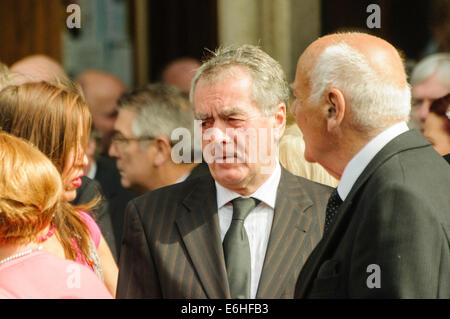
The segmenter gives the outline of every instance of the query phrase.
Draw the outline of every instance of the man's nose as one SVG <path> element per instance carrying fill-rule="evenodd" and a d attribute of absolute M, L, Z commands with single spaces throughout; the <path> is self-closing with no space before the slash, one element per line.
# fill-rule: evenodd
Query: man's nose
<path fill-rule="evenodd" d="M 231 131 L 231 128 L 227 128 L 226 126 L 219 123 L 221 121 L 216 121 L 213 127 L 209 128 L 204 134 L 207 141 L 218 143 L 226 143 L 230 142 L 230 138 L 228 135 L 230 129 Z"/>
<path fill-rule="evenodd" d="M 114 142 L 112 142 L 109 147 L 108 152 L 109 156 L 113 157 L 114 158 L 118 158 L 119 156 L 119 152 L 118 154 L 116 143 Z"/>
<path fill-rule="evenodd" d="M 425 120 L 429 113 L 429 109 L 431 104 L 431 101 L 427 100 L 424 100 L 420 106 L 418 112 L 419 117 L 421 121 L 425 121 Z"/>

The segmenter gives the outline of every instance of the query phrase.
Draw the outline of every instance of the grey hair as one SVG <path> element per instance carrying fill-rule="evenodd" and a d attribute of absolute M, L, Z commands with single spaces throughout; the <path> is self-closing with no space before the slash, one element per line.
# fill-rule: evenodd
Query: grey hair
<path fill-rule="evenodd" d="M 437 53 L 428 56 L 421 60 L 414 68 L 411 75 L 410 81 L 413 86 L 425 80 L 429 77 L 436 72 L 439 79 L 450 91 L 450 53 Z"/>
<path fill-rule="evenodd" d="M 0 62 L 0 90 L 1 90 L 7 86 L 12 85 L 12 77 L 9 69 L 8 66 Z"/>
<path fill-rule="evenodd" d="M 368 63 L 364 55 L 352 48 L 344 42 L 327 47 L 319 56 L 310 74 L 311 84 L 311 93 L 310 100 L 319 103 L 325 91 L 333 87 L 340 88 L 346 95 L 353 114 L 352 118 L 353 124 L 364 130 L 371 129 L 380 129 L 386 126 L 386 119 L 407 121 L 411 107 L 411 91 L 408 84 L 402 89 L 394 87 L 381 79 Z"/>
<path fill-rule="evenodd" d="M 123 94 L 118 101 L 118 105 L 119 109 L 129 109 L 135 113 L 135 118 L 132 124 L 132 130 L 136 137 L 154 137 L 161 136 L 165 137 L 170 141 L 172 145 L 178 142 L 171 139 L 172 131 L 178 128 L 184 128 L 188 129 L 192 137 L 194 136 L 193 132 L 194 124 L 194 116 L 186 94 L 177 88 L 172 86 L 159 83 L 147 85 L 146 87 Z M 148 144 L 143 140 L 140 147 L 144 147 Z"/>
<path fill-rule="evenodd" d="M 253 85 L 252 100 L 260 107 L 261 111 L 267 115 L 272 114 L 276 106 L 280 103 L 284 103 L 287 107 L 289 99 L 289 88 L 283 71 L 281 65 L 266 53 L 256 46 L 250 45 L 246 45 L 234 46 L 219 48 L 213 53 L 213 56 L 199 67 L 191 83 L 190 96 L 191 105 L 193 105 L 195 87 L 200 79 L 204 80 L 211 84 L 219 80 L 225 75 L 229 75 L 230 68 L 236 66 L 241 67 L 249 73 L 253 81 Z"/>

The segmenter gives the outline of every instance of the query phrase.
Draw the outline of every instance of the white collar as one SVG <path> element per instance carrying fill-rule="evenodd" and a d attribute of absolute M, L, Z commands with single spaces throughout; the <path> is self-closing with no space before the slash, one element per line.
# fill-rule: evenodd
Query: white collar
<path fill-rule="evenodd" d="M 192 172 L 189 172 L 183 175 L 179 178 L 177 179 L 175 183 L 179 183 L 183 182 L 188 178 L 191 173 Z"/>
<path fill-rule="evenodd" d="M 89 171 L 87 175 L 90 179 L 95 179 L 96 174 L 97 170 L 97 164 L 95 160 L 94 159 L 91 163 L 91 166 Z"/>
<path fill-rule="evenodd" d="M 276 165 L 274 170 L 269 178 L 252 194 L 247 197 L 252 197 L 257 199 L 271 207 L 273 209 L 275 208 L 275 204 L 277 191 L 281 175 L 281 168 L 277 159 L 276 161 Z M 225 205 L 232 200 L 238 197 L 242 197 L 243 196 L 226 188 L 221 185 L 215 181 L 217 192 L 217 204 L 219 209 Z"/>
<path fill-rule="evenodd" d="M 392 140 L 401 134 L 409 130 L 406 122 L 402 122 L 395 124 L 385 130 L 374 138 L 361 149 L 349 162 L 346 166 L 341 177 L 340 182 L 337 188 L 338 193 L 342 200 L 345 200 L 352 188 L 354 184 L 363 171 L 370 162 L 381 149 Z"/>

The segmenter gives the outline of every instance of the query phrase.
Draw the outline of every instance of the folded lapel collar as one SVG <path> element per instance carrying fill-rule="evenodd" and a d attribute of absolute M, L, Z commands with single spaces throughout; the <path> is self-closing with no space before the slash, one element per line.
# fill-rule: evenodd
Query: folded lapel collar
<path fill-rule="evenodd" d="M 305 210 L 314 204 L 308 195 L 302 188 L 297 178 L 287 173 L 283 167 L 279 186 L 277 192 L 273 221 L 266 254 L 260 280 L 256 297 L 259 298 L 280 298 L 284 284 L 295 267 L 301 268 L 302 264 L 299 264 L 296 256 L 301 253 L 304 240 L 308 234 L 312 220 L 311 216 L 304 214 Z"/>
<path fill-rule="evenodd" d="M 183 206 L 179 207 L 178 217 L 176 221 L 179 231 L 198 276 L 202 284 L 208 298 L 230 298 L 225 264 L 220 234 L 216 196 L 216 190 L 213 178 L 201 178 L 191 193 L 187 196 L 183 202 Z"/>
<path fill-rule="evenodd" d="M 421 135 L 418 131 L 411 130 L 401 134 L 386 145 L 371 161 L 358 178 L 344 202 L 340 208 L 333 226 L 330 229 L 328 234 L 322 238 L 321 242 L 317 246 L 310 259 L 305 266 L 305 277 L 301 277 L 302 282 L 296 295 L 300 298 L 303 298 L 308 287 L 312 282 L 319 267 L 328 253 L 334 251 L 339 243 L 341 237 L 354 212 L 349 209 L 355 196 L 369 178 L 378 168 L 382 164 L 396 154 L 404 150 L 420 147 L 425 147 L 430 145 Z"/>

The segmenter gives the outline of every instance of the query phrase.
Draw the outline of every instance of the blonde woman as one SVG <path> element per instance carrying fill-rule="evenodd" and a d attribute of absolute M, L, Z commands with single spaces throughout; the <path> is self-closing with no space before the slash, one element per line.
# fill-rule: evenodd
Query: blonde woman
<path fill-rule="evenodd" d="M 72 261 L 64 260 L 44 251 L 38 238 L 49 231 L 51 227 L 52 216 L 59 210 L 63 189 L 59 172 L 47 157 L 30 144 L 21 139 L 0 131 L 0 285 L 0 298 L 112 298 L 104 285 L 91 270 Z"/>
<path fill-rule="evenodd" d="M 323 167 L 316 163 L 310 163 L 305 160 L 304 155 L 304 151 L 305 147 L 301 131 L 296 124 L 293 124 L 287 127 L 279 145 L 279 159 L 282 165 L 290 172 L 295 175 L 303 177 L 311 180 L 320 183 L 334 187 L 338 186 L 338 181 L 327 172 Z"/>
<path fill-rule="evenodd" d="M 41 237 L 41 244 L 45 250 L 57 256 L 75 261 L 88 266 L 104 281 L 109 291 L 114 297 L 117 283 L 118 270 L 110 250 L 97 225 L 90 215 L 85 213 L 91 209 L 92 205 L 75 207 L 68 203 L 76 197 L 76 189 L 81 186 L 81 177 L 83 173 L 83 168 L 87 165 L 86 147 L 91 125 L 91 116 L 88 108 L 81 96 L 65 89 L 43 82 L 38 83 L 26 83 L 19 86 L 10 86 L 0 91 L 0 126 L 5 131 L 14 135 L 28 140 L 47 156 L 48 156 L 60 173 L 63 185 L 62 204 L 53 217 L 49 231 Z"/>
<path fill-rule="evenodd" d="M 11 84 L 12 82 L 12 77 L 8 67 L 4 64 L 0 62 L 0 91 L 5 87 Z"/>

